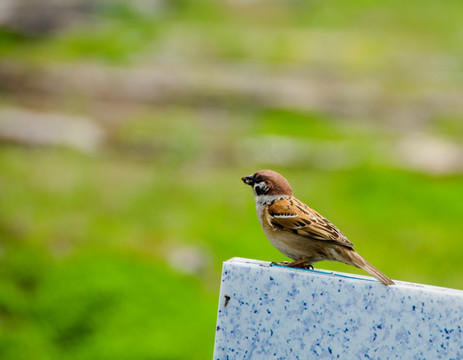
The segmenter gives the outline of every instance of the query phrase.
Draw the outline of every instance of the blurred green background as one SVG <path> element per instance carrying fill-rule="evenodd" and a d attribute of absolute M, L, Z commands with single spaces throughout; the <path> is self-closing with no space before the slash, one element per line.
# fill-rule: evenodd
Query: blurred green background
<path fill-rule="evenodd" d="M 330 219 L 355 243 L 359 252 L 391 278 L 462 289 L 463 221 L 463 3 L 459 1 L 305 1 L 213 0 L 61 1 L 2 0 L 0 8 L 0 359 L 207 359 L 212 357 L 221 263 L 234 256 L 279 261 L 286 259 L 268 243 L 257 221 L 251 189 L 241 184 L 240 177 L 268 167 L 280 172 L 292 183 L 295 195 Z M 323 262 L 318 267 L 362 274 L 359 270 L 340 264 Z"/>

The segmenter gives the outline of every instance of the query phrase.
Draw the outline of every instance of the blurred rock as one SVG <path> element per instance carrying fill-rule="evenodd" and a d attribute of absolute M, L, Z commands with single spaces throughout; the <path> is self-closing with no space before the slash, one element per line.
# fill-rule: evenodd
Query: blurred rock
<path fill-rule="evenodd" d="M 165 8 L 167 4 L 165 0 L 132 0 L 128 3 L 134 11 L 141 15 L 149 15 L 153 16 L 153 15 L 161 13 Z"/>
<path fill-rule="evenodd" d="M 383 93 L 382 84 L 378 79 L 362 78 L 353 80 L 337 78 L 333 75 L 308 72 L 301 68 L 274 68 L 262 66 L 257 68 L 248 64 L 219 64 L 207 66 L 193 66 L 189 64 L 157 64 L 150 68 L 127 68 L 107 67 L 96 65 L 69 65 L 53 64 L 33 69 L 10 63 L 0 63 L 0 90 L 20 96 L 60 97 L 64 98 L 69 96 L 89 98 L 96 101 L 137 102 L 147 103 L 201 105 L 213 104 L 218 105 L 238 105 L 242 107 L 278 107 L 329 114 L 334 116 L 369 119 L 396 127 L 417 128 L 434 118 L 444 114 L 458 118 L 463 116 L 463 108 L 461 104 L 461 94 L 456 90 L 447 92 L 444 97 L 439 93 L 439 89 L 423 84 L 423 90 L 419 93 L 411 95 L 404 93 Z"/>
<path fill-rule="evenodd" d="M 383 162 L 390 156 L 394 165 L 411 170 L 437 175 L 459 174 L 463 172 L 463 146 L 444 138 L 440 138 L 427 134 L 404 136 L 398 143 L 378 140 L 375 145 L 366 152 L 353 141 L 332 141 L 308 139 L 298 139 L 290 137 L 270 135 L 264 135 L 246 138 L 241 141 L 235 149 L 235 161 L 242 164 L 253 163 L 261 163 L 282 166 L 307 166 L 327 170 L 347 169 L 371 162 Z"/>
<path fill-rule="evenodd" d="M 164 8 L 165 0 L 136 0 L 128 2 L 108 0 L 0 0 L 0 27 L 4 27 L 28 35 L 46 35 L 55 33 L 72 26 L 82 23 L 99 12 L 111 12 L 111 8 L 117 8 L 118 5 L 126 6 L 140 15 L 154 15 L 160 12 Z"/>
<path fill-rule="evenodd" d="M 0 3 L 0 26 L 11 29 L 29 35 L 40 35 L 49 34 L 78 23 L 82 21 L 95 7 L 95 2 L 87 0 L 2 0 Z"/>
<path fill-rule="evenodd" d="M 266 135 L 243 139 L 236 148 L 235 158 L 238 163 L 249 162 L 269 164 L 283 166 L 305 166 L 309 165 L 318 168 L 328 170 L 334 170 L 350 168 L 366 161 L 366 156 L 357 150 L 354 144 L 344 141 L 332 141 L 308 139 L 298 139 L 286 136 Z"/>
<path fill-rule="evenodd" d="M 13 108 L 4 108 L 0 110 L 0 141 L 29 145 L 40 146 L 67 146 L 85 152 L 93 152 L 99 149 L 103 144 L 105 136 L 104 130 L 98 125 L 90 119 L 86 118 L 57 113 L 38 113 L 21 109 Z"/>
<path fill-rule="evenodd" d="M 451 142 L 445 139 L 425 134 L 413 135 L 404 138 L 400 141 L 395 149 L 396 161 L 398 164 L 406 168 L 437 175 L 454 174 L 463 172 L 463 145 Z"/>
<path fill-rule="evenodd" d="M 203 272 L 211 266 L 211 260 L 210 256 L 206 250 L 196 245 L 174 245 L 170 244 L 164 251 L 168 262 L 171 267 L 172 268 L 182 273 L 189 274 L 198 274 Z"/>

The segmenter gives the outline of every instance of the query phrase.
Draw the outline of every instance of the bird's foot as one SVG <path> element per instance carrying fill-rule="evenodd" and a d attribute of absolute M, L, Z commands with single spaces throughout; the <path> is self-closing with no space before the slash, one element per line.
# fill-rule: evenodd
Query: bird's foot
<path fill-rule="evenodd" d="M 307 264 L 306 262 L 307 260 L 297 260 L 292 262 L 284 261 L 278 263 L 276 262 L 272 262 L 271 265 L 276 265 L 289 267 L 298 268 L 308 269 L 313 270 L 314 268 L 311 264 Z"/>
<path fill-rule="evenodd" d="M 301 263 L 294 264 L 292 263 L 286 266 L 289 266 L 287 267 L 299 268 L 304 269 L 313 270 L 314 268 L 311 264 Z"/>
<path fill-rule="evenodd" d="M 308 270 L 314 270 L 314 269 L 313 265 L 309 264 L 307 265 L 302 266 L 300 267 Z"/>
<path fill-rule="evenodd" d="M 271 265 L 286 266 L 290 266 L 291 262 L 285 261 L 281 261 L 283 262 L 271 262 Z"/>

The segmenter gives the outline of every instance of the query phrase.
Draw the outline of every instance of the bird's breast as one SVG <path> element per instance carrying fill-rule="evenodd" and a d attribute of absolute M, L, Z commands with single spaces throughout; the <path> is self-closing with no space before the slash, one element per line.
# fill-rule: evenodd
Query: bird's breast
<path fill-rule="evenodd" d="M 273 227 L 267 220 L 267 204 L 274 200 L 274 197 L 266 199 L 266 198 L 256 196 L 256 210 L 259 221 L 265 234 L 274 247 L 291 259 L 296 260 L 303 258 L 308 258 L 313 259 L 314 262 L 326 259 L 325 246 L 324 242 L 311 239 L 280 228 Z"/>

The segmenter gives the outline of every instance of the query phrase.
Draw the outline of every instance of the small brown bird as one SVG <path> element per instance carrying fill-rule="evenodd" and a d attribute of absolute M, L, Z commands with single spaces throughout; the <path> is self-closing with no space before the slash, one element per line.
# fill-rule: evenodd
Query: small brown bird
<path fill-rule="evenodd" d="M 348 240 L 344 234 L 328 220 L 293 196 L 291 187 L 285 178 L 272 170 L 261 170 L 252 175 L 241 177 L 242 181 L 252 187 L 254 191 L 257 214 L 265 234 L 273 245 L 281 252 L 293 260 L 291 263 L 285 262 L 279 264 L 292 267 L 312 267 L 313 263 L 324 260 L 337 261 L 362 269 L 373 276 L 385 285 L 394 285 L 394 282 L 369 263 L 353 249 L 354 244 Z"/>

